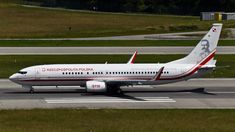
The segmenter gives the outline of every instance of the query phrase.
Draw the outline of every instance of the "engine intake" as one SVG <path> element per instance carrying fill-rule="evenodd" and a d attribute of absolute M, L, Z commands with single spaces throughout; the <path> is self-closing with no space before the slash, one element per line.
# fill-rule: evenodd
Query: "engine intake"
<path fill-rule="evenodd" d="M 107 87 L 105 82 L 93 81 L 87 81 L 86 84 L 86 88 L 87 92 L 106 92 L 107 91 Z"/>

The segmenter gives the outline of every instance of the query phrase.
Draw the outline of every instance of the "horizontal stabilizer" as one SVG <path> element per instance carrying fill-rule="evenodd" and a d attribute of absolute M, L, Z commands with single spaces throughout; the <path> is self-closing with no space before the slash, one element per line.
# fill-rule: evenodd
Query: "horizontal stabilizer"
<path fill-rule="evenodd" d="M 152 81 L 155 81 L 160 79 L 162 72 L 163 74 L 164 67 L 161 67 L 154 77 L 153 77 Z"/>
<path fill-rule="evenodd" d="M 213 60 L 213 59 L 209 61 L 206 65 L 215 65 L 217 61 L 218 60 Z"/>
<path fill-rule="evenodd" d="M 207 65 L 203 65 L 200 69 L 214 68 L 216 67 L 216 63 L 217 61 L 212 59 L 211 61 L 210 59 L 210 61 L 205 64 Z"/>

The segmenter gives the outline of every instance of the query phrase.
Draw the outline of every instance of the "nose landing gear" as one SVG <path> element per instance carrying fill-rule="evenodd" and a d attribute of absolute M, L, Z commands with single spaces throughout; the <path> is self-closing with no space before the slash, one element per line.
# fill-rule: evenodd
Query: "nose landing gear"
<path fill-rule="evenodd" d="M 33 94 L 34 92 L 34 88 L 31 86 L 26 85 L 25 87 L 25 85 L 21 86 L 26 89 L 29 89 L 29 93 Z"/>

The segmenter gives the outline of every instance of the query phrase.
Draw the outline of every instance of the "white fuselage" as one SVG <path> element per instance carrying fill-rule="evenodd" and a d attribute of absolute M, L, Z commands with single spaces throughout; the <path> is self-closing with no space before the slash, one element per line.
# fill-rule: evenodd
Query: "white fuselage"
<path fill-rule="evenodd" d="M 29 67 L 21 70 L 27 74 L 16 73 L 11 76 L 10 79 L 15 82 L 22 85 L 35 86 L 85 86 L 86 81 L 94 80 L 108 82 L 121 82 L 120 86 L 121 85 L 139 85 L 137 84 L 146 85 L 153 85 L 162 84 L 180 81 L 189 79 L 198 75 L 197 65 L 187 64 L 177 64 L 173 65 L 159 64 L 56 64 L 52 65 L 42 65 Z M 159 80 L 153 81 L 152 80 L 161 67 L 165 67 L 163 71 Z"/>

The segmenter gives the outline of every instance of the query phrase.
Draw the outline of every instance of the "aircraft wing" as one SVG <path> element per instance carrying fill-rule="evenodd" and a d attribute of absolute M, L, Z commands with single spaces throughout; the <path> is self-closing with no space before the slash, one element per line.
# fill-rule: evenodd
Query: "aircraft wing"
<path fill-rule="evenodd" d="M 120 80 L 108 80 L 103 82 L 106 82 L 107 85 L 114 85 L 118 86 L 116 85 L 121 86 L 136 85 L 138 85 L 143 84 L 140 82 L 146 81 L 144 80 L 126 80 L 128 81 Z"/>
<path fill-rule="evenodd" d="M 141 82 L 150 81 L 155 81 L 159 80 L 163 72 L 164 68 L 165 67 L 161 67 L 157 73 L 156 71 L 156 74 L 152 79 L 148 80 L 105 80 L 107 79 L 101 80 L 96 80 L 98 81 L 102 81 L 106 83 L 108 85 L 116 85 L 120 86 L 135 85 L 140 85 L 143 83 Z"/>

